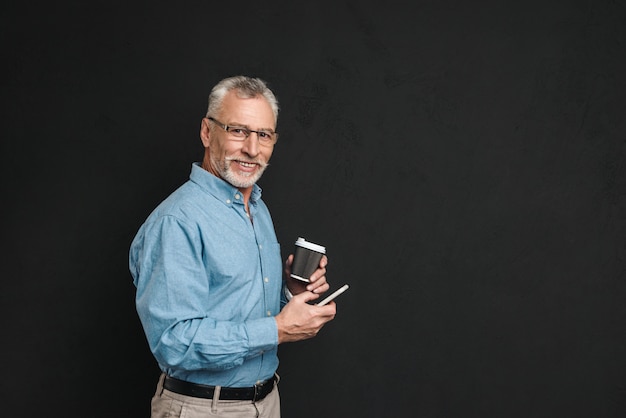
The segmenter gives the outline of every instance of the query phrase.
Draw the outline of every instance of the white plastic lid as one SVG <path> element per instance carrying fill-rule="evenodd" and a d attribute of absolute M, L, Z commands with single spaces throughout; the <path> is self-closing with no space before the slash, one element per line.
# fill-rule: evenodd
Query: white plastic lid
<path fill-rule="evenodd" d="M 296 240 L 295 245 L 309 249 L 320 253 L 325 254 L 326 250 L 325 247 L 311 242 L 306 241 L 304 238 L 300 237 Z"/>

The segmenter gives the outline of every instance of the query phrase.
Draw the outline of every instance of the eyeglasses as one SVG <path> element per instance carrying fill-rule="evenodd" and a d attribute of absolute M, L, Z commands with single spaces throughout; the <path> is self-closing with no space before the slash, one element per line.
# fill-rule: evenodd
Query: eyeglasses
<path fill-rule="evenodd" d="M 257 134 L 257 137 L 260 144 L 266 146 L 272 145 L 276 143 L 278 137 L 278 133 L 270 130 L 254 130 L 241 126 L 230 126 L 222 123 L 211 117 L 206 118 L 210 120 L 230 134 L 230 139 L 237 141 L 245 141 L 253 132 Z"/>

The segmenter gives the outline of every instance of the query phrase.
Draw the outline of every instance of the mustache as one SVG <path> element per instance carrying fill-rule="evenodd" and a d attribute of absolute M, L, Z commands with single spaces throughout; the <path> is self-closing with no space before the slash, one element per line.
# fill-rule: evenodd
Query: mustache
<path fill-rule="evenodd" d="M 256 164 L 260 166 L 260 167 L 264 169 L 265 168 L 270 164 L 265 161 L 257 159 L 253 160 L 237 157 L 225 157 L 225 161 L 228 163 L 234 161 L 242 162 L 252 164 Z"/>

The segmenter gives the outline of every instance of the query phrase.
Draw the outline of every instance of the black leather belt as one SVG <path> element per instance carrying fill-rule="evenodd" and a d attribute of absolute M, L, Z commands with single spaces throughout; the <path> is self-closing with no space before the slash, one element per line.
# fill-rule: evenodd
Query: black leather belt
<path fill-rule="evenodd" d="M 254 402 L 261 400 L 267 396 L 272 390 L 277 379 L 276 374 L 273 377 L 263 382 L 252 387 L 235 388 L 229 387 L 221 387 L 219 395 L 219 400 L 250 400 Z M 215 390 L 214 386 L 203 385 L 180 380 L 169 376 L 165 376 L 163 387 L 170 391 L 183 395 L 201 398 L 212 399 Z"/>

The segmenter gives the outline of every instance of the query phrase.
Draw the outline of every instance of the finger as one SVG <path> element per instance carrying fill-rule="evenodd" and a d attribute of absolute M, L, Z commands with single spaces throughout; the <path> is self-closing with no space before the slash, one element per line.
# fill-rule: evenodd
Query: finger
<path fill-rule="evenodd" d="M 321 267 L 317 269 L 316 269 L 309 279 L 312 282 L 314 282 L 325 276 L 326 272 L 326 269 L 322 267 Z"/>
<path fill-rule="evenodd" d="M 315 289 L 324 285 L 327 284 L 327 280 L 325 275 L 323 275 L 319 276 L 311 277 L 309 282 L 307 285 L 307 289 L 310 290 Z"/>
<path fill-rule="evenodd" d="M 316 283 L 308 285 L 307 290 L 317 294 L 322 294 L 329 290 L 330 287 L 328 283 L 325 282 L 321 283 L 316 282 Z M 308 288 L 311 287 L 310 289 Z"/>
<path fill-rule="evenodd" d="M 326 305 L 322 306 L 314 305 L 320 311 L 318 311 L 320 315 L 326 318 L 326 322 L 331 320 L 335 317 L 336 313 L 336 306 L 337 306 L 334 300 L 329 302 Z"/>
<path fill-rule="evenodd" d="M 291 267 L 293 260 L 293 254 L 289 255 L 285 261 L 283 271 L 286 278 L 289 278 L 291 274 Z"/>
<path fill-rule="evenodd" d="M 311 286 L 311 287 L 315 287 L 320 286 L 327 282 L 325 274 L 320 276 L 313 276 L 311 277 L 309 282 Z"/>
<path fill-rule="evenodd" d="M 304 292 L 303 292 L 298 295 L 294 296 L 294 300 L 296 297 L 302 299 L 303 302 L 308 302 L 319 298 L 320 296 L 319 294 L 308 291 Z"/>

